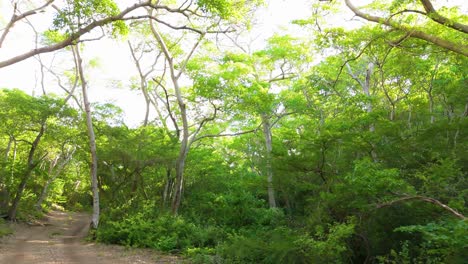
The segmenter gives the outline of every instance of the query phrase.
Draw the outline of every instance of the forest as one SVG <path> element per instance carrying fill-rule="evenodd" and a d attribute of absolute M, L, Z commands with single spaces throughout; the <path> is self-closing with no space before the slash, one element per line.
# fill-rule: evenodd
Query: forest
<path fill-rule="evenodd" d="M 308 17 L 295 17 L 285 30 L 276 30 L 260 44 L 251 45 L 252 33 L 262 19 L 259 11 L 276 1 L 248 0 L 58 0 L 26 1 L 0 1 L 0 73 L 19 65 L 34 64 L 38 69 L 35 92 L 31 94 L 31 87 L 7 87 L 0 81 L 0 237 L 4 223 L 37 219 L 53 209 L 87 212 L 91 215 L 89 238 L 99 243 L 151 249 L 180 256 L 190 263 L 468 263 L 468 79 L 468 5 L 463 1 L 411 0 L 307 0 Z M 141 116 L 132 117 L 137 125 L 126 124 L 126 110 L 110 102 L 94 100 L 99 76 L 89 74 L 101 66 L 98 60 L 89 55 L 95 44 L 103 41 L 120 44 L 123 50 L 114 55 L 128 58 L 128 65 L 113 65 L 131 71 L 131 80 L 111 82 L 121 90 L 139 94 L 142 103 L 130 107 L 144 109 Z M 27 50 L 16 49 L 18 35 L 29 35 L 31 44 Z M 19 72 L 14 78 L 26 78 Z"/>

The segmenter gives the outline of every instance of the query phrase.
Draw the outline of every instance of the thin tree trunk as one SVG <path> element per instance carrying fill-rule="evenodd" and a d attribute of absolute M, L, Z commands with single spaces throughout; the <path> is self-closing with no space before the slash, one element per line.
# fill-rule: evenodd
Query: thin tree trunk
<path fill-rule="evenodd" d="M 430 122 L 432 125 L 435 121 L 434 110 L 434 105 L 433 98 L 430 90 L 428 93 L 429 99 L 429 104 L 430 118 Z"/>
<path fill-rule="evenodd" d="M 10 155 L 11 146 L 14 140 L 13 136 L 10 136 L 9 139 L 6 150 L 5 151 L 4 161 L 6 162 L 8 161 L 9 153 Z"/>
<path fill-rule="evenodd" d="M 413 108 L 409 107 L 408 120 L 407 119 L 408 127 L 410 130 L 412 127 L 412 109 Z"/>
<path fill-rule="evenodd" d="M 263 131 L 265 143 L 265 163 L 266 163 L 265 167 L 267 178 L 267 187 L 269 207 L 274 209 L 276 206 L 275 192 L 273 182 L 273 171 L 271 162 L 272 144 L 272 139 L 271 128 L 269 118 L 266 114 L 262 114 Z"/>
<path fill-rule="evenodd" d="M 38 162 L 34 162 L 34 156 L 40 141 L 45 131 L 46 126 L 45 119 L 41 125 L 40 130 L 32 144 L 29 152 L 28 159 L 27 167 L 19 185 L 14 199 L 12 204 L 8 213 L 8 217 L 11 221 L 16 219 L 17 210 L 23 193 L 27 183 L 35 167 L 39 164 L 40 160 Z"/>
<path fill-rule="evenodd" d="M 78 46 L 74 46 L 74 52 L 76 53 L 77 63 L 78 70 L 82 88 L 84 109 L 85 109 L 87 130 L 88 130 L 89 145 L 91 156 L 90 172 L 91 174 L 91 185 L 93 197 L 93 207 L 92 220 L 91 224 L 94 229 L 97 229 L 99 224 L 100 208 L 99 191 L 98 187 L 97 170 L 97 159 L 98 161 L 96 146 L 96 142 L 94 130 L 92 120 L 91 109 L 87 91 L 87 84 L 85 79 L 84 74 L 82 63 L 82 59 L 80 55 Z"/>
<path fill-rule="evenodd" d="M 13 136 L 10 136 L 9 139 L 6 150 L 5 151 L 4 161 L 6 166 L 2 169 L 3 171 L 0 176 L 0 211 L 3 211 L 7 209 L 9 201 L 9 193 L 7 187 L 7 176 L 6 164 L 7 164 L 11 149 L 11 146 L 14 140 Z"/>
<path fill-rule="evenodd" d="M 68 163 L 70 162 L 73 152 L 67 154 L 62 161 L 58 166 L 57 171 L 53 172 L 54 168 L 56 168 L 57 163 L 60 158 L 60 156 L 52 162 L 51 163 L 51 167 L 49 168 L 49 172 L 48 174 L 50 178 L 49 178 L 44 186 L 40 196 L 35 206 L 36 208 L 40 209 L 42 208 L 42 204 L 47 197 L 48 195 L 48 189 L 50 185 L 62 172 Z"/>
<path fill-rule="evenodd" d="M 167 203 L 169 200 L 171 196 L 172 192 L 171 193 L 173 186 L 173 179 L 171 175 L 172 168 L 171 167 L 167 167 L 169 168 L 166 168 L 166 183 L 163 192 L 162 202 L 162 206 L 165 208 L 167 208 Z"/>
<path fill-rule="evenodd" d="M 365 95 L 370 99 L 371 97 L 370 89 L 371 79 L 373 72 L 374 68 L 374 64 L 371 61 L 367 66 L 365 79 L 364 83 L 358 76 L 354 74 L 349 64 L 346 64 L 348 71 L 349 75 L 361 86 Z M 376 152 L 375 151 L 375 144 L 371 142 L 370 145 L 371 145 L 371 149 L 370 153 L 372 158 L 374 162 L 378 162 L 378 157 Z M 367 102 L 365 106 L 367 114 L 371 114 L 373 110 L 373 106 L 371 102 Z M 376 132 L 375 131 L 375 126 L 372 122 L 369 126 L 369 131 L 372 133 Z"/>
<path fill-rule="evenodd" d="M 180 148 L 175 168 L 176 172 L 176 179 L 171 211 L 173 215 L 177 215 L 181 203 L 183 192 L 185 163 L 190 148 L 190 144 L 189 140 L 190 134 L 187 113 L 186 104 L 183 98 L 181 89 L 178 81 L 184 71 L 189 60 L 204 37 L 204 34 L 201 34 L 200 37 L 186 57 L 178 67 L 178 72 L 176 73 L 176 66 L 174 63 L 174 59 L 169 50 L 164 40 L 153 24 L 153 20 L 150 20 L 150 24 L 152 32 L 162 51 L 167 61 L 171 79 L 174 89 L 182 123 L 182 136 Z"/>
<path fill-rule="evenodd" d="M 175 82 L 176 93 L 183 123 L 183 127 L 182 140 L 179 152 L 179 155 L 176 161 L 176 175 L 175 190 L 173 198 L 172 207 L 172 214 L 176 215 L 180 206 L 183 191 L 185 163 L 189 149 L 188 143 L 189 135 L 189 130 L 186 110 L 186 106 L 182 99 L 181 93 L 179 88 L 177 82 Z"/>

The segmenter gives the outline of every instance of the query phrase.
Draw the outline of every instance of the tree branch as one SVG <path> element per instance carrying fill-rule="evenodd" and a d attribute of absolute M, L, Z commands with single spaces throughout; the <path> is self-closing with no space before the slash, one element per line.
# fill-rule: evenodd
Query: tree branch
<path fill-rule="evenodd" d="M 229 133 L 221 134 L 223 133 L 217 134 L 211 134 L 203 135 L 194 139 L 193 142 L 199 141 L 200 140 L 204 138 L 208 138 L 225 137 L 229 137 L 242 135 L 257 132 L 262 126 L 262 124 L 261 124 L 254 129 L 244 131 L 233 133 Z"/>
<path fill-rule="evenodd" d="M 49 0 L 43 5 L 35 9 L 33 9 L 19 15 L 16 15 L 17 7 L 17 3 L 14 4 L 14 9 L 13 14 L 10 20 L 5 28 L 3 33 L 1 37 L 0 38 L 0 49 L 7 35 L 16 22 L 25 18 L 32 15 L 36 14 L 51 4 L 54 0 Z"/>
<path fill-rule="evenodd" d="M 349 9 L 354 12 L 355 15 L 369 21 L 385 25 L 389 27 L 407 32 L 411 37 L 421 39 L 440 47 L 462 55 L 468 56 L 468 45 L 454 43 L 430 34 L 414 29 L 412 29 L 400 24 L 394 23 L 387 19 L 377 16 L 370 15 L 363 12 L 353 5 L 350 0 L 344 0 Z"/>
<path fill-rule="evenodd" d="M 0 68 L 2 68 L 22 61 L 39 54 L 52 52 L 66 47 L 74 44 L 83 35 L 89 32 L 97 27 L 103 26 L 116 21 L 123 20 L 125 15 L 139 8 L 147 6 L 151 6 L 151 1 L 143 1 L 145 2 L 135 4 L 132 6 L 127 8 L 120 13 L 116 15 L 112 16 L 99 20 L 97 20 L 84 27 L 80 29 L 76 32 L 72 34 L 64 40 L 60 42 L 47 46 L 31 50 L 22 54 L 0 62 Z M 160 8 L 164 7 L 158 6 Z"/>
<path fill-rule="evenodd" d="M 468 33 L 468 26 L 457 22 L 445 17 L 441 15 L 435 10 L 430 1 L 431 0 L 420 0 L 424 8 L 427 13 L 425 15 L 428 17 L 432 20 L 447 27 L 449 27 L 456 30 L 466 34 Z"/>
<path fill-rule="evenodd" d="M 433 198 L 422 196 L 417 195 L 415 196 L 407 196 L 388 202 L 376 205 L 376 208 L 381 208 L 391 206 L 397 203 L 410 201 L 414 200 L 418 200 L 434 204 L 434 205 L 438 206 L 454 215 L 462 220 L 466 220 L 465 216 L 454 209 Z"/>

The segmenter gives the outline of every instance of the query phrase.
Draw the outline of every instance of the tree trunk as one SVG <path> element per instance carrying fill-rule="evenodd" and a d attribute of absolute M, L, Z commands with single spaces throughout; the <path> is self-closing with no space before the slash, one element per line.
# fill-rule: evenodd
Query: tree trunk
<path fill-rule="evenodd" d="M 55 178 L 55 174 L 54 176 L 51 176 L 53 171 L 56 166 L 59 159 L 60 159 L 60 155 L 58 155 L 54 160 L 50 161 L 49 169 L 47 174 L 49 178 L 43 188 L 40 196 L 35 206 L 38 210 L 42 208 L 41 206 L 46 196 L 47 191 L 48 187 Z"/>
<path fill-rule="evenodd" d="M 97 174 L 97 158 L 96 142 L 94 130 L 92 121 L 91 110 L 90 104 L 87 92 L 87 84 L 85 79 L 84 74 L 81 57 L 79 53 L 79 47 L 74 46 L 74 51 L 76 54 L 78 70 L 82 88 L 84 108 L 86 116 L 86 122 L 88 133 L 90 153 L 91 153 L 91 162 L 90 167 L 91 179 L 91 183 L 93 199 L 93 209 L 91 226 L 95 229 L 97 229 L 99 224 L 100 209 L 99 200 L 99 194 Z"/>
<path fill-rule="evenodd" d="M 39 132 L 32 144 L 29 152 L 28 159 L 27 167 L 19 185 L 14 199 L 12 204 L 8 213 L 8 217 L 11 221 L 16 219 L 17 210 L 23 193 L 27 183 L 34 169 L 39 163 L 40 161 L 34 163 L 34 156 L 40 141 L 45 131 L 46 125 L 45 119 L 42 124 Z"/>
<path fill-rule="evenodd" d="M 162 198 L 162 204 L 163 208 L 167 208 L 168 206 L 168 202 L 170 199 L 172 195 L 173 183 L 173 179 L 171 175 L 172 167 L 168 167 L 167 169 L 166 167 L 166 183 L 163 191 Z"/>
<path fill-rule="evenodd" d="M 269 117 L 265 114 L 262 114 L 263 131 L 265 143 L 265 168 L 267 179 L 267 187 L 269 207 L 274 209 L 276 206 L 275 192 L 273 182 L 273 171 L 271 162 L 272 142 L 271 126 L 269 121 Z"/>
<path fill-rule="evenodd" d="M 4 161 L 7 162 L 8 160 L 9 155 L 11 148 L 11 146 L 14 140 L 13 136 L 10 136 L 9 139 L 6 150 L 5 151 Z"/>
<path fill-rule="evenodd" d="M 60 158 L 60 156 L 53 161 L 50 166 L 48 174 L 50 178 L 49 178 L 44 186 L 40 196 L 35 206 L 38 210 L 42 208 L 42 204 L 47 197 L 48 193 L 48 188 L 53 181 L 59 176 L 71 159 L 73 151 L 72 153 L 67 154 L 62 161 L 58 166 L 57 171 L 53 172 L 54 168 L 56 168 L 57 163 Z"/>
<path fill-rule="evenodd" d="M 430 118 L 430 122 L 432 125 L 435 121 L 434 110 L 434 105 L 433 98 L 430 90 L 428 93 L 429 101 L 429 106 Z"/>
<path fill-rule="evenodd" d="M 4 161 L 5 165 L 2 170 L 2 172 L 0 176 L 0 212 L 4 211 L 8 208 L 9 198 L 9 193 L 7 187 L 7 175 L 6 165 L 8 162 L 9 155 L 11 150 L 11 146 L 14 140 L 13 136 L 10 136 L 9 139 L 6 150 L 5 151 Z"/>
<path fill-rule="evenodd" d="M 180 117 L 182 121 L 182 136 L 180 148 L 175 168 L 176 172 L 176 179 L 171 211 L 173 215 L 177 215 L 181 203 L 183 192 L 185 163 L 190 147 L 189 139 L 190 135 L 187 113 L 186 104 L 182 96 L 182 92 L 178 81 L 184 71 L 188 61 L 195 51 L 203 38 L 205 34 L 202 34 L 185 59 L 180 65 L 174 65 L 174 59 L 169 50 L 164 40 L 153 24 L 153 20 L 150 19 L 150 24 L 152 32 L 158 43 L 167 61 L 171 79 L 174 89 L 178 106 L 180 111 Z M 151 10 L 149 14 L 153 14 Z M 177 69 L 179 73 L 175 73 Z"/>
<path fill-rule="evenodd" d="M 349 75 L 362 87 L 363 91 L 363 93 L 368 97 L 366 98 L 371 99 L 370 87 L 371 83 L 371 78 L 373 73 L 374 67 L 374 63 L 370 62 L 369 63 L 366 70 L 366 72 L 365 81 L 363 82 L 358 76 L 354 74 L 349 64 L 346 64 L 348 71 Z M 371 142 L 370 145 L 371 145 L 371 149 L 370 153 L 372 158 L 374 162 L 378 162 L 378 157 L 376 152 L 375 151 L 375 144 Z M 371 102 L 367 102 L 365 106 L 367 114 L 371 114 L 373 110 L 373 106 Z M 369 126 L 369 131 L 372 133 L 376 132 L 375 131 L 375 126 L 372 122 Z"/>
<path fill-rule="evenodd" d="M 184 174 L 185 164 L 189 148 L 188 142 L 189 138 L 189 130 L 186 109 L 185 103 L 183 102 L 180 90 L 176 83 L 175 87 L 182 119 L 183 123 L 183 127 L 182 140 L 179 152 L 179 155 L 176 161 L 176 178 L 175 187 L 172 205 L 172 214 L 177 215 L 180 205 L 182 197 L 184 180 Z"/>

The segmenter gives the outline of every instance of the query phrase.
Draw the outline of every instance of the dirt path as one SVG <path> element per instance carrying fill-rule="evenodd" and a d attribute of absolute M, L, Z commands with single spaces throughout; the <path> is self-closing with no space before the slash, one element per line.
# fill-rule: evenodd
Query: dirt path
<path fill-rule="evenodd" d="M 96 264 L 130 264 L 138 263 L 142 264 L 151 263 L 182 263 L 177 257 L 169 256 L 162 256 L 148 250 L 127 249 L 119 246 L 109 246 L 86 242 L 83 239 L 87 234 L 90 221 L 89 215 L 82 213 L 69 213 L 54 211 L 47 215 L 47 220 L 32 226 L 21 224 L 15 224 L 11 226 L 15 231 L 15 235 L 0 241 L 0 264 L 69 264 L 73 263 Z"/>

